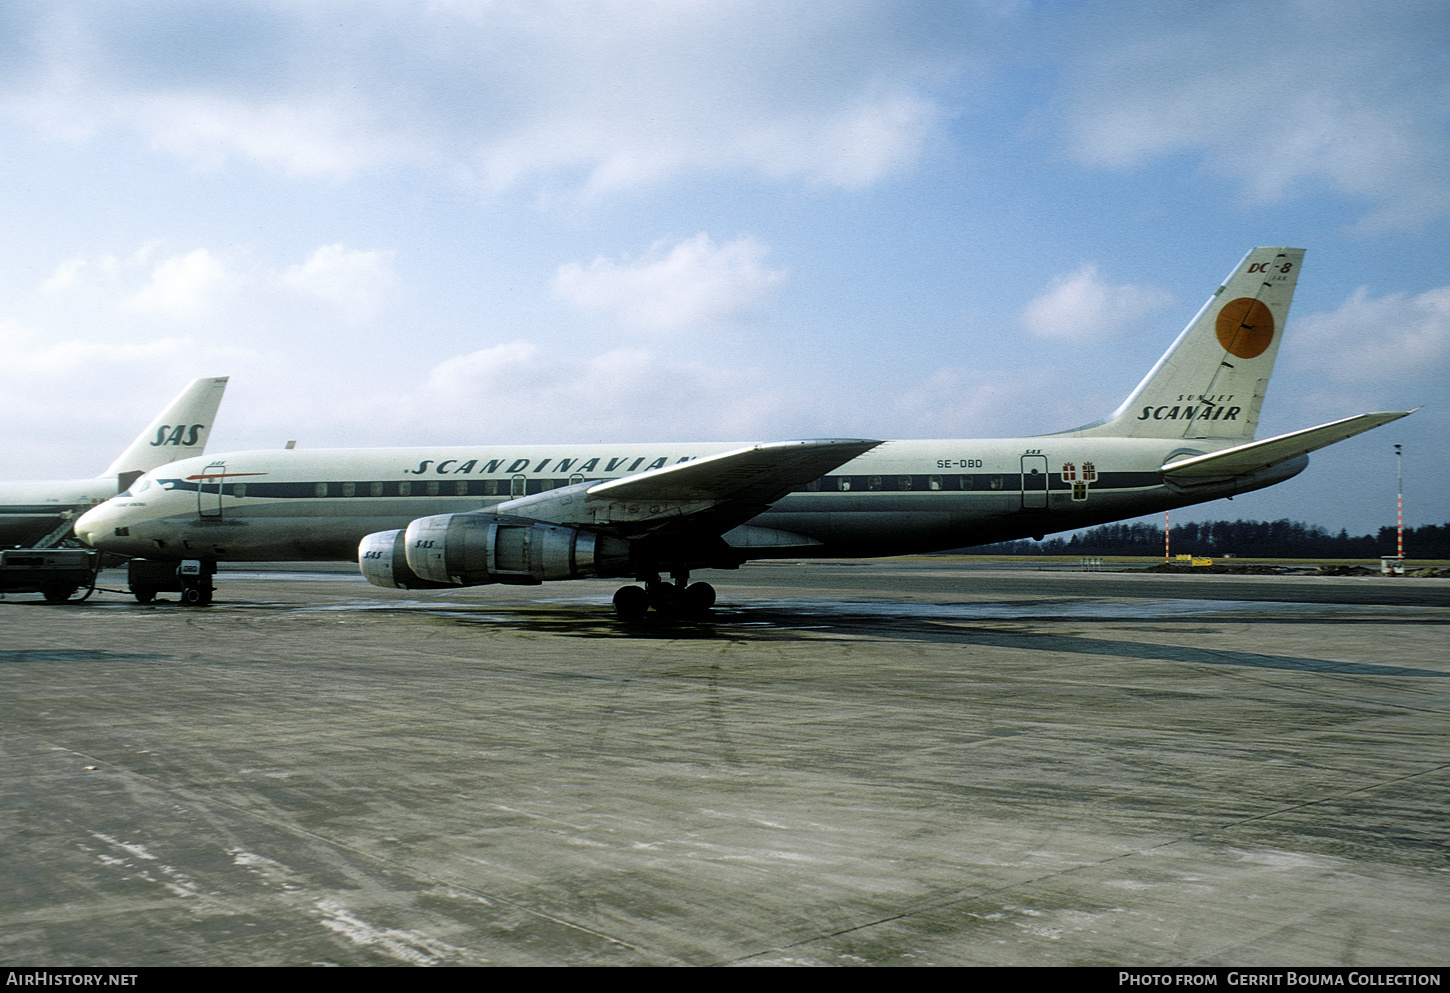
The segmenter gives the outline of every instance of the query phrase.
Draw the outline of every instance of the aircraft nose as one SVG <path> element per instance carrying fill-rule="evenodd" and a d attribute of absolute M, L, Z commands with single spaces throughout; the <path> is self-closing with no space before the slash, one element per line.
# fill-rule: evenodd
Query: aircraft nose
<path fill-rule="evenodd" d="M 93 547 L 101 547 L 99 543 L 111 531 L 109 507 L 103 504 L 84 513 L 77 519 L 73 528 L 74 533 L 78 539 Z"/>

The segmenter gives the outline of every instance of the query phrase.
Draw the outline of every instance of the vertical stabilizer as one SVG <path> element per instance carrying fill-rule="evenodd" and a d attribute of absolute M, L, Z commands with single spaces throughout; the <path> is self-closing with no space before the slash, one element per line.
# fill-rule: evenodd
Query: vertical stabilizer
<path fill-rule="evenodd" d="M 174 399 L 110 466 L 102 475 L 118 477 L 118 491 L 125 490 L 136 477 L 152 469 L 180 459 L 202 454 L 229 377 L 195 379 Z"/>
<path fill-rule="evenodd" d="M 1120 408 L 1107 421 L 1069 433 L 1090 436 L 1247 440 L 1253 439 L 1304 254 L 1302 248 L 1262 247 L 1251 250 Z"/>

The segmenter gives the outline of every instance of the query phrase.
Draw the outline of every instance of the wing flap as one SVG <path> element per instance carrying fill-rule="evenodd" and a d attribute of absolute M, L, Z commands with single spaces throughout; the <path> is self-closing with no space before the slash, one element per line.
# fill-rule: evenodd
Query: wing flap
<path fill-rule="evenodd" d="M 878 446 L 880 441 L 856 439 L 827 439 L 758 444 L 639 474 L 596 484 L 589 489 L 590 496 L 615 500 L 656 499 L 688 500 L 717 499 L 727 495 L 735 499 L 762 499 L 769 502 Z"/>
<path fill-rule="evenodd" d="M 828 439 L 757 444 L 604 482 L 583 483 L 500 503 L 492 512 L 563 524 L 611 527 L 633 534 L 652 533 L 685 521 L 719 533 L 749 519 L 791 491 L 878 446 L 880 441 L 861 439 Z"/>
<path fill-rule="evenodd" d="M 1189 479 L 1246 475 L 1314 451 L 1406 416 L 1414 411 L 1367 413 L 1213 453 L 1192 457 L 1164 465 L 1161 470 L 1168 479 Z"/>

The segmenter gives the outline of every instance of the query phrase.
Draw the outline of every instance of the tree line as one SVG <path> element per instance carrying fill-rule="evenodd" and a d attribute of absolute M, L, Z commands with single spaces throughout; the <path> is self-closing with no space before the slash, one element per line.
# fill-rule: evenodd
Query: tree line
<path fill-rule="evenodd" d="M 1396 528 L 1382 526 L 1375 535 L 1350 536 L 1344 528 L 1334 535 L 1321 526 L 1283 519 L 1274 522 L 1243 520 L 1174 524 L 1170 531 L 1170 553 L 1212 557 L 1319 558 L 1375 558 L 1396 553 Z M 1163 556 L 1165 535 L 1161 525 L 1139 522 L 1101 525 L 1067 537 L 1053 537 L 1040 542 L 1025 539 L 961 549 L 964 553 L 1012 555 Z M 1404 529 L 1405 558 L 1450 559 L 1450 522 Z"/>

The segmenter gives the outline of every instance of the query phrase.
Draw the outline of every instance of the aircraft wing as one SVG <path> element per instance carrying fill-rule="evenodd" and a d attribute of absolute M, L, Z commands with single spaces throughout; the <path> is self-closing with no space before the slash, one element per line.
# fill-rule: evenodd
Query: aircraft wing
<path fill-rule="evenodd" d="M 1414 411 L 1367 413 L 1213 453 L 1192 457 L 1167 464 L 1161 470 L 1167 479 L 1183 479 L 1245 475 L 1311 452 L 1406 416 Z"/>
<path fill-rule="evenodd" d="M 860 439 L 826 439 L 758 444 L 603 482 L 587 482 L 507 501 L 491 509 L 490 513 L 525 517 L 552 523 L 604 527 L 632 537 L 683 527 L 721 533 L 753 517 L 791 491 L 878 446 L 880 441 Z"/>

